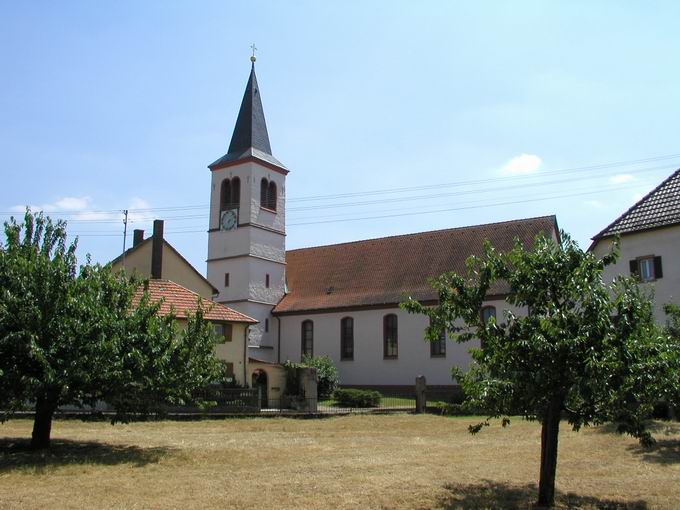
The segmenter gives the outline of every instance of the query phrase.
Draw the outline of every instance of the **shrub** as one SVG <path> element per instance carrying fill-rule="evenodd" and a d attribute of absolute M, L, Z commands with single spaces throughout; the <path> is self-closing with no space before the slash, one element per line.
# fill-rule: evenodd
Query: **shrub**
<path fill-rule="evenodd" d="M 379 405 L 381 398 L 381 394 L 377 391 L 353 389 L 336 389 L 333 394 L 333 397 L 337 404 L 346 407 L 358 407 L 362 408 L 369 407 L 376 407 Z"/>
<path fill-rule="evenodd" d="M 318 357 L 304 356 L 302 360 L 301 366 L 313 368 L 317 369 L 318 383 L 317 391 L 319 399 L 326 399 L 330 397 L 336 389 L 339 383 L 339 376 L 337 368 L 329 356 L 322 356 Z"/>
<path fill-rule="evenodd" d="M 286 371 L 286 382 L 284 394 L 288 396 L 298 396 L 300 392 L 299 384 L 299 377 L 298 368 L 302 368 L 302 364 L 296 363 L 289 360 L 283 364 Z"/>

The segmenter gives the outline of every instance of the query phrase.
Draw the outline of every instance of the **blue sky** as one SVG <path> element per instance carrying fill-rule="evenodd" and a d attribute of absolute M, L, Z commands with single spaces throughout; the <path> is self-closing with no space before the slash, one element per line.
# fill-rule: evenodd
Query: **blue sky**
<path fill-rule="evenodd" d="M 274 155 L 288 166 L 288 248 L 293 248 L 556 213 L 559 223 L 586 248 L 590 238 L 680 165 L 678 122 L 680 118 L 680 36 L 677 29 L 680 9 L 678 2 L 358 2 L 5 2 L 0 6 L 0 150 L 2 154 L 1 216 L 26 204 L 45 207 L 70 220 L 69 231 L 80 236 L 80 251 L 104 262 L 118 255 L 122 247 L 121 209 L 133 209 L 131 228 L 150 228 L 151 218 L 165 218 L 167 238 L 203 273 L 207 251 L 207 210 L 210 176 L 206 166 L 226 152 L 249 71 L 250 43 L 258 46 L 257 71 Z M 399 189 L 403 191 L 367 195 L 367 192 Z M 322 200 L 299 199 L 333 194 Z"/>

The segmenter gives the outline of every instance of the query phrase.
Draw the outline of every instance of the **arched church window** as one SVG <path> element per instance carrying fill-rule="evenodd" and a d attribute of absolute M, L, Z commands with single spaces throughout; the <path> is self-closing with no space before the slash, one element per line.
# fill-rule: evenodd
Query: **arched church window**
<path fill-rule="evenodd" d="M 341 360 L 353 360 L 354 356 L 354 323 L 352 317 L 346 317 L 341 320 L 341 344 L 340 348 L 341 352 Z"/>
<path fill-rule="evenodd" d="M 277 203 L 277 190 L 276 183 L 265 178 L 261 179 L 260 192 L 260 205 L 261 207 L 272 211 L 276 211 Z"/>
<path fill-rule="evenodd" d="M 493 306 L 486 306 L 481 309 L 481 318 L 484 324 L 487 325 L 489 321 L 492 317 L 496 320 L 496 308 Z M 484 350 L 484 343 L 482 340 L 480 343 L 480 348 Z"/>
<path fill-rule="evenodd" d="M 260 192 L 260 206 L 266 208 L 268 203 L 268 182 L 266 178 L 261 179 Z"/>
<path fill-rule="evenodd" d="M 274 181 L 270 181 L 268 187 L 267 208 L 273 211 L 276 211 L 277 203 L 277 189 L 276 185 Z"/>
<path fill-rule="evenodd" d="M 398 356 L 398 320 L 396 314 L 389 314 L 384 316 L 383 323 L 383 337 L 384 359 L 396 359 Z"/>
<path fill-rule="evenodd" d="M 220 203 L 220 212 L 227 209 L 226 205 L 231 202 L 231 181 L 228 179 L 224 179 L 221 184 Z"/>
<path fill-rule="evenodd" d="M 313 322 L 310 320 L 306 320 L 302 322 L 301 335 L 301 352 L 302 356 L 313 356 Z"/>
<path fill-rule="evenodd" d="M 237 176 L 232 179 L 231 190 L 231 202 L 232 208 L 238 208 L 240 205 L 240 180 Z"/>
<path fill-rule="evenodd" d="M 238 209 L 240 204 L 240 180 L 237 176 L 232 179 L 226 179 L 222 181 L 220 199 L 220 211 L 232 209 Z"/>

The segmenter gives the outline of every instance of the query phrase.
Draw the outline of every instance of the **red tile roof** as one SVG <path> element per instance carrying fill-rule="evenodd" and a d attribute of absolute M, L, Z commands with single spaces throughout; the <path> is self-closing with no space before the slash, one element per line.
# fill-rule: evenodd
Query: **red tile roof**
<path fill-rule="evenodd" d="M 202 298 L 196 293 L 170 280 L 162 279 L 150 279 L 147 284 L 140 286 L 133 302 L 138 304 L 146 285 L 151 299 L 154 303 L 163 299 L 159 310 L 160 315 L 166 315 L 173 311 L 177 318 L 187 318 L 188 313 L 195 313 L 198 309 L 200 298 L 205 319 L 213 321 L 256 323 L 256 320 L 228 307 L 208 299 Z"/>
<path fill-rule="evenodd" d="M 471 255 L 482 255 L 484 242 L 488 239 L 498 251 L 511 250 L 515 237 L 528 247 L 540 231 L 549 234 L 557 231 L 556 216 L 542 217 L 389 237 L 288 251 L 286 255 L 288 292 L 274 309 L 274 313 L 283 314 L 367 306 L 393 305 L 402 301 L 408 296 L 421 301 L 434 300 L 438 297 L 426 280 L 454 270 L 461 274 L 465 272 L 465 261 Z M 501 295 L 507 292 L 505 284 L 500 282 L 490 289 L 490 294 Z"/>
<path fill-rule="evenodd" d="M 625 234 L 673 225 L 680 223 L 680 169 L 678 169 L 655 188 L 637 202 L 613 222 L 592 238 L 594 241 L 619 234 Z"/>

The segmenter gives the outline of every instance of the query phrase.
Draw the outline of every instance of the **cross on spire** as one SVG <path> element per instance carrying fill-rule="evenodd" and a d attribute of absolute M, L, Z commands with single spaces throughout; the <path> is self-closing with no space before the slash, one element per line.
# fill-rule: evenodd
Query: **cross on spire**
<path fill-rule="evenodd" d="M 249 47 L 252 49 L 252 55 L 250 58 L 251 62 L 253 62 L 253 64 L 256 60 L 256 58 L 255 54 L 258 49 L 256 47 L 254 43 Z"/>

